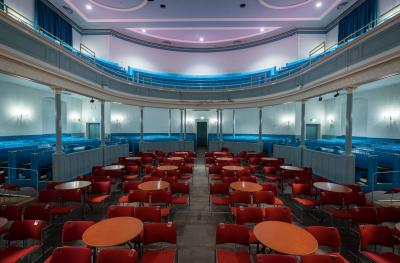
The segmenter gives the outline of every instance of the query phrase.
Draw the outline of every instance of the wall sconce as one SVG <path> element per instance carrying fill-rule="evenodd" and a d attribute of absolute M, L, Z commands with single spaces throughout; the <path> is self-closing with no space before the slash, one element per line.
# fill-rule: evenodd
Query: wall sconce
<path fill-rule="evenodd" d="M 217 118 L 211 118 L 210 121 L 210 123 L 215 124 L 217 123 Z"/>
<path fill-rule="evenodd" d="M 187 116 L 186 121 L 187 122 L 185 123 L 190 124 L 195 122 L 194 118 L 188 118 Z"/>
<path fill-rule="evenodd" d="M 310 118 L 310 122 L 313 123 L 317 123 L 318 120 L 315 118 Z"/>
<path fill-rule="evenodd" d="M 124 120 L 124 116 L 120 115 L 113 115 L 111 118 L 112 123 L 117 124 L 115 125 L 119 125 L 122 124 Z"/>
<path fill-rule="evenodd" d="M 333 115 L 328 115 L 327 118 L 327 120 L 326 120 L 329 125 L 330 128 L 333 128 L 334 126 L 335 119 Z"/>
<path fill-rule="evenodd" d="M 294 122 L 294 117 L 292 116 L 283 116 L 281 120 L 282 123 L 287 125 L 288 126 L 292 125 Z"/>
<path fill-rule="evenodd" d="M 25 108 L 21 107 L 16 107 L 11 109 L 11 116 L 13 116 L 15 118 L 20 120 L 21 122 L 24 118 L 26 120 L 31 118 L 32 113 L 30 109 Z"/>
<path fill-rule="evenodd" d="M 81 122 L 81 119 L 79 114 L 75 112 L 71 112 L 73 113 L 70 113 L 70 120 L 74 122 Z"/>
<path fill-rule="evenodd" d="M 395 110 L 391 110 L 387 111 L 383 113 L 383 117 L 384 121 L 390 122 L 388 123 L 391 124 L 396 121 L 397 117 L 398 119 L 399 112 Z"/>

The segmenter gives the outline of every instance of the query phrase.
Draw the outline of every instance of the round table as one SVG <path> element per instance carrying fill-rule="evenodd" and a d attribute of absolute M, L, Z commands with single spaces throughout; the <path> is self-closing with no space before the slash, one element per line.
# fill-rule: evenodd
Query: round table
<path fill-rule="evenodd" d="M 4 227 L 3 226 L 7 225 L 8 221 L 8 219 L 4 217 L 0 217 L 0 228 Z"/>
<path fill-rule="evenodd" d="M 73 190 L 85 188 L 91 185 L 91 182 L 87 181 L 70 181 L 72 182 L 67 182 L 59 184 L 54 187 L 57 190 Z"/>
<path fill-rule="evenodd" d="M 126 157 L 125 159 L 129 161 L 141 161 L 142 159 L 142 157 L 141 157 L 135 156 L 137 157 Z"/>
<path fill-rule="evenodd" d="M 143 228 L 143 222 L 137 218 L 131 217 L 116 217 L 114 218 L 106 219 L 99 222 L 89 227 L 83 234 L 82 239 L 87 246 L 96 247 L 107 247 L 121 245 L 126 243 L 138 236 L 142 232 Z"/>
<path fill-rule="evenodd" d="M 111 165 L 107 166 L 101 168 L 104 170 L 109 171 L 115 171 L 124 169 L 126 167 L 123 165 Z"/>
<path fill-rule="evenodd" d="M 158 181 L 150 181 L 144 182 L 138 185 L 138 187 L 140 190 L 153 191 L 157 191 L 167 189 L 170 185 L 169 183 L 165 181 L 160 180 Z"/>
<path fill-rule="evenodd" d="M 244 169 L 244 167 L 240 166 L 230 165 L 232 166 L 223 166 L 222 169 L 225 170 L 229 171 L 236 172 L 240 171 Z"/>
<path fill-rule="evenodd" d="M 264 221 L 256 225 L 253 230 L 255 236 L 260 243 L 278 253 L 291 255 L 296 256 L 302 256 L 311 254 L 315 252 L 318 247 L 318 243 L 314 236 L 302 228 L 298 226 L 291 224 L 283 222 L 277 221 Z"/>
<path fill-rule="evenodd" d="M 171 171 L 178 170 L 179 167 L 174 165 L 161 165 L 163 166 L 158 166 L 157 169 L 158 170 L 166 172 L 167 171 Z"/>
<path fill-rule="evenodd" d="M 299 172 L 304 170 L 304 169 L 299 167 L 293 166 L 284 165 L 279 167 L 281 168 L 281 169 L 289 171 L 294 171 Z"/>
<path fill-rule="evenodd" d="M 262 186 L 256 183 L 243 181 L 239 182 L 238 180 L 238 182 L 234 182 L 230 184 L 230 187 L 235 190 L 237 191 L 248 192 L 252 193 L 261 191 L 262 190 Z"/>
<path fill-rule="evenodd" d="M 234 159 L 231 157 L 219 157 L 215 159 L 218 161 L 231 161 Z"/>
<path fill-rule="evenodd" d="M 182 161 L 185 159 L 182 157 L 174 156 L 176 157 L 168 157 L 167 160 L 172 161 Z"/>
<path fill-rule="evenodd" d="M 217 155 L 221 156 L 226 155 L 232 155 L 228 152 L 214 152 L 213 155 Z"/>
<path fill-rule="evenodd" d="M 262 157 L 261 160 L 264 161 L 277 161 L 278 159 L 277 158 L 269 157 Z"/>
<path fill-rule="evenodd" d="M 330 192 L 343 193 L 343 194 L 352 192 L 352 189 L 346 186 L 338 184 L 327 182 L 316 182 L 312 185 L 317 189 Z"/>
<path fill-rule="evenodd" d="M 179 152 L 175 152 L 171 155 L 184 155 L 185 156 L 189 154 L 188 152 L 182 151 L 177 151 Z"/>

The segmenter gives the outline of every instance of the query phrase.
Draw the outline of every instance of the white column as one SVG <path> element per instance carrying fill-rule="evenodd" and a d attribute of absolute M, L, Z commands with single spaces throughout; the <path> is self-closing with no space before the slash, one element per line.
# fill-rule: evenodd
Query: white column
<path fill-rule="evenodd" d="M 186 140 L 187 127 L 187 123 L 186 114 L 186 112 L 187 114 L 186 109 L 184 109 L 184 140 Z"/>
<path fill-rule="evenodd" d="M 63 153 L 62 146 L 62 125 L 61 118 L 62 114 L 61 97 L 61 89 L 57 87 L 54 88 L 55 98 L 55 108 L 56 116 L 55 120 L 56 138 L 56 149 L 55 154 L 61 154 Z"/>
<path fill-rule="evenodd" d="M 300 143 L 300 146 L 303 148 L 305 148 L 305 112 L 306 100 L 302 100 L 301 102 L 300 123 L 301 121 L 300 127 L 301 125 Z"/>
<path fill-rule="evenodd" d="M 223 125 L 223 111 L 221 108 L 220 113 L 220 141 L 223 141 L 223 127 L 222 129 Z"/>
<path fill-rule="evenodd" d="M 233 123 L 232 121 L 233 129 L 233 135 L 234 139 L 236 135 L 236 129 L 235 131 L 236 127 L 235 128 L 236 124 L 235 121 L 236 123 L 235 110 L 234 108 L 233 110 Z"/>
<path fill-rule="evenodd" d="M 171 121 L 172 113 L 170 108 L 169 110 L 169 136 L 171 136 L 172 126 L 172 122 Z"/>
<path fill-rule="evenodd" d="M 355 89 L 350 87 L 346 89 L 347 94 L 346 105 L 346 122 L 345 141 L 345 153 L 348 157 L 352 155 L 352 117 L 353 97 L 353 89 Z"/>
<path fill-rule="evenodd" d="M 180 109 L 180 140 L 183 141 L 183 109 Z"/>
<path fill-rule="evenodd" d="M 262 123 L 263 125 L 262 120 L 262 112 L 263 108 L 261 107 L 259 107 L 259 136 L 258 141 L 261 142 L 262 142 Z"/>
<path fill-rule="evenodd" d="M 104 147 L 105 145 L 105 103 L 102 99 L 101 102 L 101 128 L 100 133 L 101 143 L 101 147 Z"/>
<path fill-rule="evenodd" d="M 143 118 L 143 112 L 144 108 L 142 105 L 140 108 L 140 141 L 143 142 L 144 131 Z"/>

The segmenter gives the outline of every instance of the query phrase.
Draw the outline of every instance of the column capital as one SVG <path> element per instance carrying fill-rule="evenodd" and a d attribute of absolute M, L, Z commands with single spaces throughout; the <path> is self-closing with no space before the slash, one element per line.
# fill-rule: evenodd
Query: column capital
<path fill-rule="evenodd" d="M 307 100 L 308 99 L 303 99 L 299 102 L 301 102 L 301 104 L 306 104 Z"/>
<path fill-rule="evenodd" d="M 346 87 L 345 89 L 347 93 L 353 93 L 357 88 L 357 86 L 348 86 L 350 87 Z"/>
<path fill-rule="evenodd" d="M 60 87 L 56 86 L 51 86 L 52 91 L 53 89 L 54 94 L 62 94 L 60 93 L 64 90 Z"/>

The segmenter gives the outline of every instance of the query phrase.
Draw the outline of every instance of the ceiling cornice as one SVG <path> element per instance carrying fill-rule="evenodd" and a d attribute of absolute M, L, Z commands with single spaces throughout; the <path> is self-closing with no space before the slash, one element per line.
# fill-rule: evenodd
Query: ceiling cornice
<path fill-rule="evenodd" d="M 219 47 L 214 47 L 200 48 L 176 46 L 148 41 L 124 34 L 112 29 L 86 29 L 80 26 L 60 10 L 48 0 L 40 0 L 64 19 L 71 24 L 74 29 L 81 35 L 110 35 L 132 43 L 162 50 L 184 52 L 205 53 L 216 52 L 231 51 L 249 48 L 258 46 L 281 40 L 282 39 L 298 34 L 325 34 L 328 32 L 338 24 L 340 20 L 366 1 L 362 0 L 356 2 L 339 16 L 324 27 L 316 28 L 297 28 L 269 37 L 245 43 Z"/>

